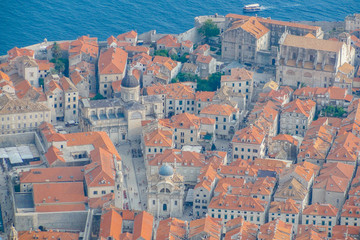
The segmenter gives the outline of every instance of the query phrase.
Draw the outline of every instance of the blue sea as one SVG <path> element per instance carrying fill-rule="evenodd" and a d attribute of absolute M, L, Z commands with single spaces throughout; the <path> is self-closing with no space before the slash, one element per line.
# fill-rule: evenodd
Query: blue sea
<path fill-rule="evenodd" d="M 140 33 L 154 29 L 159 33 L 181 33 L 194 26 L 194 17 L 201 15 L 236 13 L 242 14 L 242 8 L 245 4 L 258 3 L 264 6 L 264 10 L 256 14 L 260 16 L 269 16 L 274 19 L 285 20 L 305 20 L 314 21 L 318 20 L 333 21 L 341 21 L 349 14 L 360 11 L 360 0 L 248 0 L 244 1 L 240 0 L 0 0 L 0 55 L 6 54 L 7 51 L 15 46 L 21 47 L 41 42 L 46 38 L 50 40 L 69 40 L 74 39 L 81 35 L 89 34 L 103 40 L 112 35 L 116 36 L 120 33 L 133 29 Z"/>

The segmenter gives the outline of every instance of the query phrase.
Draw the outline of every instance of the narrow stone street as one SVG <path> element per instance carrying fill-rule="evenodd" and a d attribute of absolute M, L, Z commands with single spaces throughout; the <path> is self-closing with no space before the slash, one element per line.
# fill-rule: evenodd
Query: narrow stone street
<path fill-rule="evenodd" d="M 127 207 L 132 210 L 144 210 L 144 206 L 141 200 L 145 201 L 141 195 L 141 194 L 146 196 L 143 191 L 142 175 L 146 176 L 145 167 L 140 168 L 142 158 L 133 158 L 133 154 L 132 150 L 135 146 L 135 144 L 129 145 L 131 144 L 121 144 L 117 149 L 122 159 L 123 171 L 125 186 L 127 186 L 127 189 L 125 189 L 126 199 L 124 199 L 124 202 Z M 137 181 L 141 178 L 141 182 Z"/>
<path fill-rule="evenodd" d="M 10 188 L 13 185 L 8 183 L 10 180 L 7 173 L 7 165 L 2 162 L 0 166 L 0 195 L 1 213 L 3 221 L 4 227 L 4 233 L 0 233 L 0 237 L 3 237 L 3 239 L 7 239 L 7 235 L 9 232 L 10 228 L 14 223 L 14 216 L 13 205 L 12 192 Z"/>

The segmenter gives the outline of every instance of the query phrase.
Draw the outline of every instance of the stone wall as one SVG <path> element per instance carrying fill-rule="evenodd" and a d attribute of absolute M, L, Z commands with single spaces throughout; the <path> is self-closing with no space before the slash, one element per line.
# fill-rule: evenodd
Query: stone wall
<path fill-rule="evenodd" d="M 300 22 L 295 22 L 297 23 L 309 25 L 313 26 L 317 26 L 321 27 L 324 33 L 324 39 L 328 39 L 336 36 L 340 33 L 344 31 L 345 31 L 345 22 L 343 21 L 337 22 L 319 21 L 298 21 Z"/>
<path fill-rule="evenodd" d="M 74 211 L 72 212 L 60 212 L 40 213 L 36 212 L 28 213 L 16 213 L 15 220 L 15 226 L 18 231 L 25 231 L 31 229 L 38 229 L 40 225 L 48 229 L 62 229 L 80 231 L 84 231 L 88 215 L 88 211 Z"/>

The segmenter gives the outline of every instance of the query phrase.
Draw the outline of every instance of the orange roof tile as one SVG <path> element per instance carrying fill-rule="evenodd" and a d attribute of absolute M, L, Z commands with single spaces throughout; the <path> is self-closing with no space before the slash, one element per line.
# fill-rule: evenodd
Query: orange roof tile
<path fill-rule="evenodd" d="M 221 229 L 221 225 L 219 223 L 220 219 L 211 218 L 210 216 L 206 216 L 205 218 L 197 219 L 198 220 L 193 220 L 190 222 L 189 233 L 188 238 L 193 238 L 201 234 L 205 234 L 210 239 L 216 240 L 220 240 Z"/>
<path fill-rule="evenodd" d="M 298 146 L 299 143 L 297 139 L 296 139 L 290 135 L 286 134 L 278 134 L 277 136 L 273 137 L 272 138 L 273 141 L 285 141 L 290 143 L 296 146 Z"/>
<path fill-rule="evenodd" d="M 19 231 L 18 234 L 18 240 L 22 240 L 39 239 L 52 239 L 71 240 L 78 240 L 79 238 L 79 233 L 62 232 L 50 230 L 44 231 L 35 230 L 37 231 L 31 230 L 29 231 Z"/>
<path fill-rule="evenodd" d="M 195 97 L 196 101 L 208 102 L 213 100 L 214 94 L 215 96 L 215 92 L 201 91 L 199 91 L 195 93 L 196 96 Z"/>
<path fill-rule="evenodd" d="M 262 23 L 267 23 L 276 25 L 293 27 L 297 28 L 301 28 L 311 30 L 317 30 L 321 28 L 317 26 L 316 26 L 301 24 L 293 22 L 281 21 L 268 18 L 257 17 L 257 20 Z M 228 14 L 224 17 L 228 18 L 239 19 L 249 19 L 250 17 L 250 16 L 235 14 Z"/>
<path fill-rule="evenodd" d="M 214 58 L 209 55 L 207 56 L 202 55 L 198 55 L 196 59 L 196 62 L 205 63 L 205 64 L 209 64 Z"/>
<path fill-rule="evenodd" d="M 166 35 L 158 40 L 156 42 L 157 45 L 163 45 L 167 48 L 180 48 L 181 44 L 177 42 L 177 38 L 172 35 L 168 35 L 170 34 Z"/>
<path fill-rule="evenodd" d="M 157 129 L 147 134 L 145 134 L 144 138 L 145 146 L 152 147 L 158 146 L 165 147 L 172 147 L 173 143 L 172 137 L 172 133 L 173 132 L 164 130 Z"/>
<path fill-rule="evenodd" d="M 133 30 L 130 31 L 125 33 L 123 33 L 118 35 L 117 38 L 120 41 L 124 41 L 127 39 L 125 38 L 129 38 L 133 39 L 137 38 L 137 34 L 138 36 L 137 32 L 136 32 Z"/>
<path fill-rule="evenodd" d="M 333 240 L 338 239 L 345 239 L 349 240 L 353 238 L 356 239 L 356 237 L 360 235 L 360 226 L 341 225 L 334 225 L 332 229 L 332 238 Z"/>
<path fill-rule="evenodd" d="M 237 227 L 229 231 L 227 231 L 225 236 L 224 240 L 230 240 L 237 239 L 242 240 L 240 239 L 247 240 L 255 240 L 258 232 L 259 227 L 256 224 L 245 221 L 243 221 L 240 223 L 242 224 Z M 228 221 L 226 224 L 227 228 L 229 225 L 227 224 L 231 221 L 243 218 L 239 217 Z"/>
<path fill-rule="evenodd" d="M 244 68 L 232 68 L 231 71 L 231 75 L 225 75 L 221 76 L 221 82 L 235 82 L 244 81 L 248 81 L 253 79 L 253 72 L 249 71 Z"/>
<path fill-rule="evenodd" d="M 270 213 L 274 213 L 291 214 L 296 214 L 300 213 L 300 204 L 297 204 L 293 199 L 289 198 L 290 199 L 286 199 L 285 202 L 280 201 L 275 201 L 271 202 L 270 208 L 269 211 Z"/>
<path fill-rule="evenodd" d="M 314 203 L 314 204 L 306 206 L 304 210 L 303 211 L 303 215 L 322 216 L 331 216 L 335 217 L 337 215 L 338 209 L 332 205 L 330 204 L 324 204 Z"/>
<path fill-rule="evenodd" d="M 49 183 L 33 184 L 33 198 L 36 211 L 52 211 L 52 208 L 62 211 L 62 210 L 74 209 L 71 207 L 76 205 L 75 209 L 80 210 L 80 209 L 85 210 L 85 204 L 84 187 L 82 182 L 63 182 L 61 183 Z M 67 206 L 71 204 L 72 206 Z"/>
<path fill-rule="evenodd" d="M 136 215 L 134 222 L 133 239 L 137 239 L 150 240 L 152 239 L 153 229 L 153 225 L 154 217 L 150 214 L 148 212 L 142 211 L 140 214 Z"/>
<path fill-rule="evenodd" d="M 250 17 L 249 19 L 245 20 L 243 20 L 235 21 L 232 25 L 227 31 L 230 31 L 234 29 L 241 28 L 245 31 L 247 32 L 257 39 L 261 38 L 263 36 L 270 31 L 269 30 L 268 28 L 267 28 L 258 21 L 256 17 Z"/>
<path fill-rule="evenodd" d="M 230 116 L 237 113 L 238 109 L 226 104 L 210 104 L 201 110 L 200 114 L 206 114 L 220 116 L 218 115 L 225 116 Z"/>
<path fill-rule="evenodd" d="M 269 240 L 276 239 L 287 240 L 285 239 L 291 240 L 292 238 L 292 228 L 293 228 L 292 224 L 289 224 L 284 222 L 279 219 L 277 219 L 260 226 L 260 231 L 258 235 L 258 239 L 265 240 Z"/>
<path fill-rule="evenodd" d="M 282 112 L 294 112 L 302 114 L 308 117 L 310 114 L 311 109 L 315 108 L 316 104 L 314 101 L 310 100 L 305 100 L 305 101 L 298 99 L 295 100 L 286 104 L 284 107 Z"/>
<path fill-rule="evenodd" d="M 237 143 L 254 144 L 262 144 L 264 140 L 265 136 L 265 135 L 261 129 L 253 125 L 251 125 L 247 127 L 240 130 L 236 132 L 232 140 L 233 143 Z"/>
<path fill-rule="evenodd" d="M 215 197 L 213 197 L 208 207 L 210 209 L 223 209 L 241 211 L 263 212 L 265 211 L 267 203 L 266 201 L 256 198 L 240 196 L 232 195 L 223 193 Z"/>
<path fill-rule="evenodd" d="M 125 72 L 126 65 L 127 63 L 128 53 L 123 50 L 119 48 L 110 48 L 100 54 L 98 65 L 99 70 L 99 74 L 124 74 Z"/>
<path fill-rule="evenodd" d="M 110 237 L 114 240 L 120 240 L 120 235 L 122 231 L 122 218 L 119 213 L 118 214 L 115 210 L 111 209 L 111 210 L 105 213 L 103 213 L 101 217 L 100 228 L 99 236 L 107 239 Z"/>
<path fill-rule="evenodd" d="M 29 171 L 21 172 L 19 174 L 21 183 L 31 183 L 54 182 L 82 182 L 84 179 L 84 173 L 83 171 L 84 167 L 82 166 L 77 166 L 75 167 L 67 167 L 45 168 L 40 168 L 30 169 Z"/>
<path fill-rule="evenodd" d="M 10 77 L 6 74 L 4 72 L 0 71 L 0 80 L 3 80 L 10 81 Z"/>
<path fill-rule="evenodd" d="M 92 57 L 97 58 L 99 50 L 99 47 L 97 42 L 97 38 L 95 37 L 81 36 L 76 40 L 71 42 L 69 48 L 69 58 L 72 58 L 80 54 L 86 54 L 91 56 Z"/>
<path fill-rule="evenodd" d="M 167 219 L 160 221 L 157 230 L 156 236 L 156 240 L 161 240 L 168 239 L 170 240 L 181 239 L 185 238 L 187 225 L 186 226 L 185 222 L 176 218 L 167 218 Z"/>
<path fill-rule="evenodd" d="M 100 197 L 94 198 L 92 198 L 88 199 L 88 203 L 89 207 L 94 209 L 97 208 L 103 208 L 104 204 L 105 204 L 112 201 L 114 198 L 114 193 L 111 193 L 104 195 Z"/>
<path fill-rule="evenodd" d="M 9 61 L 19 56 L 25 56 L 34 57 L 34 51 L 29 49 L 24 48 L 20 48 L 20 49 L 16 47 L 13 48 L 7 52 L 8 54 L 8 61 Z"/>
<path fill-rule="evenodd" d="M 64 162 L 66 162 L 62 155 L 63 155 L 61 151 L 54 146 L 50 146 L 46 154 L 45 155 L 46 159 L 48 162 L 50 166 L 55 163 L 59 161 L 66 163 Z"/>
<path fill-rule="evenodd" d="M 327 230 L 324 231 L 324 228 L 320 227 L 322 226 L 312 225 L 303 225 L 299 224 L 298 226 L 298 230 L 297 234 L 296 239 L 303 240 L 324 240 L 328 239 L 328 237 Z"/>
<path fill-rule="evenodd" d="M 50 69 L 56 67 L 53 65 L 55 64 L 50 62 L 47 60 L 36 60 L 38 59 L 35 60 L 38 65 L 39 69 L 39 71 L 49 71 Z"/>

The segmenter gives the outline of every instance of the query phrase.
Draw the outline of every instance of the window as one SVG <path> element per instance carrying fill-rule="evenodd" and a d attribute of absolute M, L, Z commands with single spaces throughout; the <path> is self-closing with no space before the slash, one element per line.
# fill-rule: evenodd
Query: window
<path fill-rule="evenodd" d="M 93 194 L 96 195 L 98 194 L 98 191 L 94 191 Z"/>
<path fill-rule="evenodd" d="M 76 101 L 76 97 L 73 97 L 73 101 Z"/>
<path fill-rule="evenodd" d="M 177 201 L 176 202 L 175 200 L 174 205 L 177 206 Z"/>
<path fill-rule="evenodd" d="M 101 193 L 103 194 L 106 194 L 106 191 L 104 190 L 103 189 Z"/>

